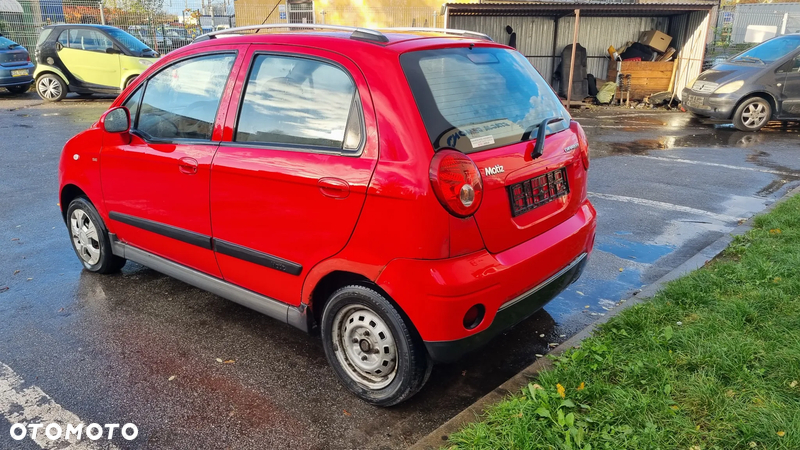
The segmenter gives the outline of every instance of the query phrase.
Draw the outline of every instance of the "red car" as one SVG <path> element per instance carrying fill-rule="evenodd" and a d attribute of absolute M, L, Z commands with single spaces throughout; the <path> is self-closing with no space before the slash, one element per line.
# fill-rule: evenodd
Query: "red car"
<path fill-rule="evenodd" d="M 409 398 L 423 386 L 434 362 L 452 362 L 534 313 L 580 276 L 594 243 L 596 213 L 587 198 L 588 143 L 580 125 L 571 118 L 549 86 L 521 54 L 480 34 L 450 30 L 372 30 L 301 24 L 302 30 L 276 30 L 273 25 L 218 31 L 159 60 L 124 91 L 97 123 L 65 144 L 60 164 L 60 205 L 76 252 L 87 271 L 114 273 L 129 259 L 305 330 L 320 333 L 327 358 L 343 385 L 367 402 L 388 407 Z M 257 28 L 270 33 L 245 34 Z"/>

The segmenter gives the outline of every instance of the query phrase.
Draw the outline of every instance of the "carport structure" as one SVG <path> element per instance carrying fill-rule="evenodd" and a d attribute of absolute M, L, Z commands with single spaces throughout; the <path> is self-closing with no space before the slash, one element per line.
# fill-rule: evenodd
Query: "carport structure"
<path fill-rule="evenodd" d="M 718 3 L 713 0 L 697 0 L 684 3 L 613 3 L 580 1 L 574 2 L 538 2 L 520 1 L 514 2 L 448 3 L 444 5 L 445 27 L 481 32 L 502 43 L 508 43 L 507 26 L 511 26 L 516 34 L 517 48 L 552 85 L 557 62 L 565 46 L 577 42 L 586 48 L 588 73 L 605 80 L 611 61 L 608 54 L 608 46 L 620 47 L 629 41 L 637 41 L 643 31 L 658 30 L 672 37 L 671 47 L 677 49 L 674 91 L 679 99 L 682 89 L 700 74 L 705 53 L 705 45 L 713 12 Z"/>

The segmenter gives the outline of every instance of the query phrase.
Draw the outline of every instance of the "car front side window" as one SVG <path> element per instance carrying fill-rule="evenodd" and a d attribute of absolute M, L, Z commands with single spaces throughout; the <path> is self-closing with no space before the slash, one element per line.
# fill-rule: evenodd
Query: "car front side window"
<path fill-rule="evenodd" d="M 210 140 L 216 116 L 221 100 L 222 94 L 235 59 L 235 54 L 227 53 L 200 56 L 180 61 L 164 68 L 147 81 L 135 125 L 135 129 L 147 139 L 158 140 L 187 139 L 202 140 Z"/>
<path fill-rule="evenodd" d="M 281 147 L 357 152 L 362 140 L 362 123 L 360 103 L 353 80 L 345 70 L 335 65 L 314 59 L 291 56 L 261 54 L 255 57 L 245 90 L 234 140 L 238 142 L 272 144 Z"/>

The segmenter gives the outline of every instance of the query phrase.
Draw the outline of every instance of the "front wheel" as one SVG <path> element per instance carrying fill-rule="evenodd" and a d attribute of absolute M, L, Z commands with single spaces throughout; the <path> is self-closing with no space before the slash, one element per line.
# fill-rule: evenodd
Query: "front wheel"
<path fill-rule="evenodd" d="M 392 406 L 409 398 L 419 391 L 427 380 L 431 367 L 421 340 L 414 329 L 409 327 L 396 309 L 383 295 L 372 289 L 362 286 L 347 286 L 336 291 L 325 306 L 322 315 L 321 331 L 325 353 L 338 378 L 347 389 L 368 403 L 380 406 Z"/>
<path fill-rule="evenodd" d="M 6 88 L 10 93 L 15 94 L 21 94 L 27 92 L 30 88 L 31 84 L 24 84 L 26 85 L 11 86 Z"/>
<path fill-rule="evenodd" d="M 57 75 L 48 73 L 38 77 L 36 81 L 36 90 L 38 94 L 44 101 L 55 102 L 63 100 L 67 94 L 67 87 L 65 82 Z"/>
<path fill-rule="evenodd" d="M 119 271 L 125 265 L 126 260 L 113 254 L 107 230 L 102 220 L 93 205 L 84 198 L 80 197 L 73 200 L 69 205 L 67 212 L 67 225 L 69 230 L 74 251 L 86 269 L 92 272 L 106 274 Z"/>
<path fill-rule="evenodd" d="M 734 126 L 739 130 L 753 132 L 760 130 L 770 120 L 772 112 L 770 103 L 765 99 L 758 97 L 754 97 L 743 102 L 736 110 L 734 117 Z"/>

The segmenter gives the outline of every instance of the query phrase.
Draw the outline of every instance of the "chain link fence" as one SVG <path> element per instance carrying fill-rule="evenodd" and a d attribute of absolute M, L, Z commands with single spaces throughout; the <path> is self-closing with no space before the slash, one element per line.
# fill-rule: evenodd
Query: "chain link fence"
<path fill-rule="evenodd" d="M 800 32 L 800 13 L 779 11 L 765 12 L 755 12 L 738 8 L 723 10 L 718 12 L 717 26 L 713 28 L 713 39 L 708 46 L 705 66 L 709 67 L 771 38 L 782 35 Z M 796 9 L 800 10 L 800 4 Z"/>
<path fill-rule="evenodd" d="M 93 0 L 1 0 L 0 5 L 0 33 L 33 51 L 41 28 L 51 24 L 103 24 L 117 27 L 129 33 L 153 49 L 163 54 L 188 44 L 199 35 L 215 30 L 253 24 L 310 23 L 368 27 L 372 28 L 391 27 L 443 27 L 444 23 L 440 10 L 434 8 L 397 6 L 375 7 L 347 7 L 319 8 L 311 1 L 280 0 L 276 2 L 269 0 L 184 0 L 105 0 L 101 3 Z"/>

